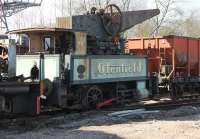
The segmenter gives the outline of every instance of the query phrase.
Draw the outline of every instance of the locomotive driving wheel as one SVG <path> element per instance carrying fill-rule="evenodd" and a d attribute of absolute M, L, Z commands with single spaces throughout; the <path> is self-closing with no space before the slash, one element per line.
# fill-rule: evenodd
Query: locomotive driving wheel
<path fill-rule="evenodd" d="M 99 87 L 95 86 L 91 86 L 93 87 L 89 87 L 86 89 L 86 93 L 84 93 L 82 99 L 83 97 L 82 102 L 82 106 L 86 109 L 95 108 L 97 104 L 103 101 L 103 93 L 102 91 Z"/>
<path fill-rule="evenodd" d="M 120 33 L 121 28 L 122 24 L 122 14 L 118 6 L 117 6 L 113 4 L 106 6 L 106 9 L 105 7 L 104 12 L 102 16 L 102 20 L 103 26 L 108 35 L 115 36 Z"/>

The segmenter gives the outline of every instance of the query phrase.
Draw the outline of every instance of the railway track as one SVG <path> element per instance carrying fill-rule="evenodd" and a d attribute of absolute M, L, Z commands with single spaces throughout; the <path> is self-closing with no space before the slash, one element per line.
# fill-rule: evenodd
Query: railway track
<path fill-rule="evenodd" d="M 200 106 L 200 99 L 190 99 L 186 100 L 188 99 L 184 99 L 182 100 L 178 100 L 174 101 L 170 100 L 156 103 L 150 104 L 144 104 L 144 108 L 147 110 L 153 110 L 160 109 L 158 110 L 172 109 L 183 106 Z"/>
<path fill-rule="evenodd" d="M 130 110 L 139 109 L 154 110 L 158 109 L 159 110 L 174 109 L 178 107 L 185 106 L 200 106 L 200 97 L 194 96 L 187 96 L 183 97 L 178 100 L 167 100 L 155 101 L 152 103 L 146 103 L 149 101 L 144 101 L 137 103 L 132 104 L 123 106 L 113 107 L 104 108 L 103 110 L 110 111 L 115 111 Z"/>
<path fill-rule="evenodd" d="M 71 110 L 63 110 L 59 109 L 54 111 L 48 111 L 44 112 L 40 115 L 36 116 L 24 115 L 8 115 L 10 116 L 4 115 L 0 115 L 0 126 L 4 127 L 7 126 L 25 126 L 30 127 L 34 126 L 37 127 L 38 125 L 39 124 L 49 120 L 50 119 L 55 119 L 58 117 L 71 117 L 73 120 L 77 118 L 79 119 L 82 118 L 82 114 L 83 115 L 91 116 L 91 114 L 98 114 L 107 113 L 111 112 L 128 110 L 145 109 L 148 111 L 151 110 L 161 110 L 174 109 L 183 106 L 200 106 L 200 99 L 188 99 L 190 100 L 182 99 L 184 100 L 171 101 L 173 100 L 162 101 L 158 101 L 154 103 L 147 104 L 143 103 L 138 103 L 130 105 L 122 106 L 108 107 L 106 108 L 89 111 Z M 78 116 L 78 117 L 75 116 L 79 115 Z"/>

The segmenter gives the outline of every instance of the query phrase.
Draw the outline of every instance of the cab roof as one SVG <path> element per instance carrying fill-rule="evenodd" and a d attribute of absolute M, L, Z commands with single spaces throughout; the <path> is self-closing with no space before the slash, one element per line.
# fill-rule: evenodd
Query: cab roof
<path fill-rule="evenodd" d="M 33 28 L 27 28 L 15 30 L 9 31 L 8 34 L 23 34 L 36 33 L 49 32 L 53 32 L 51 33 L 56 32 L 85 32 L 82 30 L 76 30 L 76 31 L 72 29 L 59 28 L 47 27 L 37 27 Z"/>

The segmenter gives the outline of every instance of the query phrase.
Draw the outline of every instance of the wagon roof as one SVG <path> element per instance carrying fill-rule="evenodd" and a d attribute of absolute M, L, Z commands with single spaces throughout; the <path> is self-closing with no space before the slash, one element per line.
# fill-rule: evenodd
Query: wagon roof
<path fill-rule="evenodd" d="M 135 40 L 140 39 L 138 40 L 143 39 L 161 39 L 164 38 L 162 39 L 176 38 L 189 39 L 195 39 L 199 40 L 200 38 L 191 37 L 183 36 L 172 35 L 168 35 L 166 36 L 162 36 L 148 37 L 132 37 L 127 39 L 130 40 Z"/>
<path fill-rule="evenodd" d="M 62 28 L 45 27 L 36 27 L 34 28 L 26 28 L 22 29 L 14 30 L 7 32 L 10 34 L 22 34 L 31 33 L 35 33 L 50 32 L 85 32 L 82 30 L 77 30 Z"/>

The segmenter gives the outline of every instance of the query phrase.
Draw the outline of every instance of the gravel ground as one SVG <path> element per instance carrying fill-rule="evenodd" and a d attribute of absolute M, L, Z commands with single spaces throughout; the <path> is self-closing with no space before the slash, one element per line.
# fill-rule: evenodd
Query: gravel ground
<path fill-rule="evenodd" d="M 121 116 L 117 115 L 111 116 L 111 112 L 101 111 L 93 111 L 82 113 L 55 116 L 50 118 L 42 119 L 44 118 L 39 119 L 35 118 L 35 120 L 25 120 L 22 122 L 16 124 L 2 125 L 0 123 L 0 139 L 200 139 L 200 108 L 187 106 L 172 110 L 164 111 L 159 111 L 147 113 L 140 113 L 134 112 L 130 115 Z"/>

